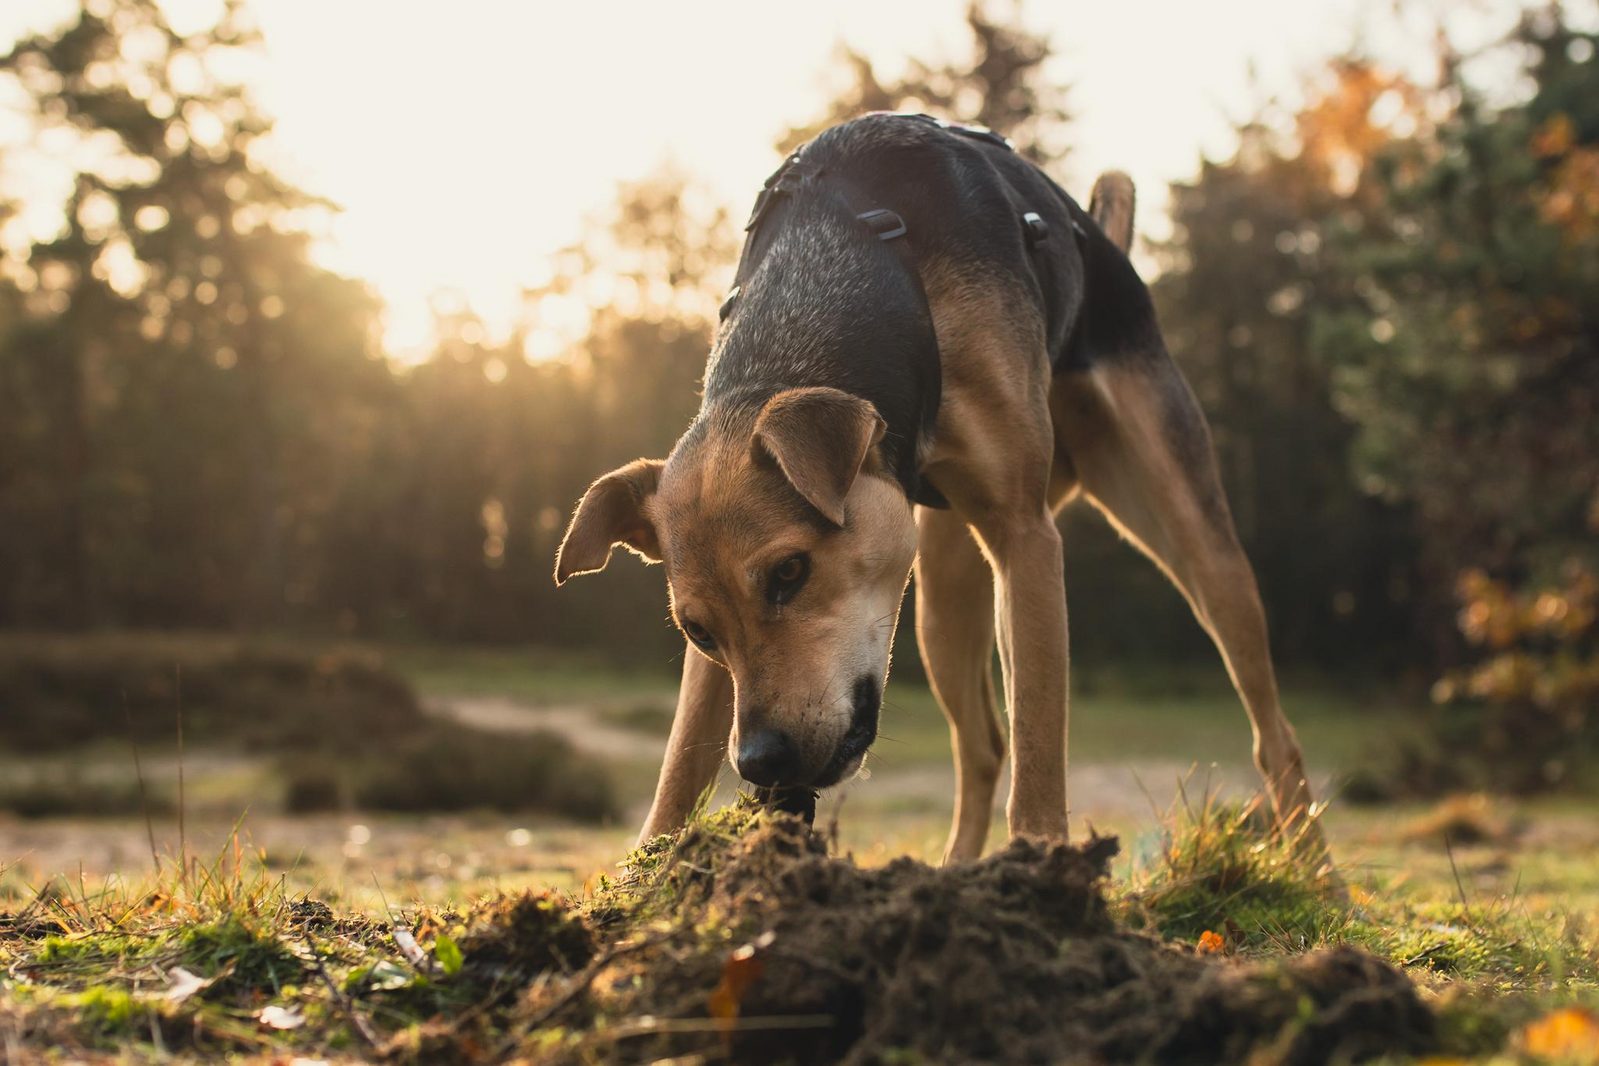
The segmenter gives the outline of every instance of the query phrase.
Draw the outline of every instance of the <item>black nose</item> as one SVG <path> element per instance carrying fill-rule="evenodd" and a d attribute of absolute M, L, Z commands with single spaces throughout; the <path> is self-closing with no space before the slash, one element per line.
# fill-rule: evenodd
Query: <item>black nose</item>
<path fill-rule="evenodd" d="M 788 736 L 781 731 L 767 727 L 758 727 L 742 733 L 736 759 L 737 769 L 742 777 L 753 784 L 768 787 L 791 781 L 798 768 L 798 750 Z"/>

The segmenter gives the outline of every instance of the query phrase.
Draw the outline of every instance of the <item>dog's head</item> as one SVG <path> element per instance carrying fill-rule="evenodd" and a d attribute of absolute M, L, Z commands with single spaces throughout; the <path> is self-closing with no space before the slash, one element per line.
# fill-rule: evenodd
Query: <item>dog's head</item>
<path fill-rule="evenodd" d="M 665 462 L 639 460 L 597 479 L 580 502 L 557 557 L 556 580 L 602 569 L 616 543 L 665 566 L 674 618 L 691 644 L 729 670 L 735 682 L 734 765 L 754 784 L 827 787 L 857 770 L 874 739 L 897 615 L 915 552 L 916 537 L 911 503 L 880 463 L 876 447 L 886 428 L 871 403 L 832 388 L 796 388 L 780 392 L 760 406 L 702 415 Z"/>

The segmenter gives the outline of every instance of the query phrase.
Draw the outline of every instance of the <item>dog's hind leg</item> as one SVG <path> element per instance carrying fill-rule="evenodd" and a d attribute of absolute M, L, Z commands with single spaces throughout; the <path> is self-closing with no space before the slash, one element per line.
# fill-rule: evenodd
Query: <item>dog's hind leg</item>
<path fill-rule="evenodd" d="M 686 649 L 683 675 L 675 714 L 651 809 L 639 836 L 639 843 L 681 828 L 724 762 L 732 725 L 734 692 L 731 674 L 690 647 Z"/>
<path fill-rule="evenodd" d="M 1282 709 L 1268 645 L 1267 625 L 1253 572 L 1237 537 L 1215 465 L 1208 426 L 1193 394 L 1167 353 L 1160 348 L 1107 359 L 1092 369 L 1057 378 L 1051 399 L 1056 421 L 1088 497 L 1174 581 L 1217 646 L 1253 725 L 1255 759 L 1281 826 L 1322 848 L 1318 825 L 1306 819 L 1313 802 L 1297 737 Z"/>
<path fill-rule="evenodd" d="M 944 854 L 946 864 L 980 857 L 990 825 L 995 789 L 1006 746 L 997 721 L 992 666 L 994 647 L 993 572 L 963 519 L 950 510 L 918 509 L 918 552 L 916 566 L 916 636 L 931 687 L 949 722 L 956 775 L 956 794 L 952 826 Z"/>

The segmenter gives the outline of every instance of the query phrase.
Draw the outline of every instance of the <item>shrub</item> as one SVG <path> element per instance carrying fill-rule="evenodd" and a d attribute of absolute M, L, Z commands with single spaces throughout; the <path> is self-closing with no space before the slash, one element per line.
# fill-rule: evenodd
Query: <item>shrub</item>
<path fill-rule="evenodd" d="M 513 736 L 480 733 L 444 723 L 430 723 L 396 738 L 392 752 L 365 760 L 355 791 L 356 804 L 365 808 L 399 812 L 485 810 L 508 812 L 542 810 L 590 821 L 610 820 L 618 814 L 610 779 L 600 762 L 580 755 L 564 737 L 542 732 Z"/>
<path fill-rule="evenodd" d="M 1397 753 L 1352 781 L 1344 796 L 1355 801 L 1380 801 L 1486 790 L 1522 794 L 1552 791 L 1577 785 L 1599 757 L 1599 574 L 1577 559 L 1568 560 L 1558 582 L 1519 589 L 1474 569 L 1459 580 L 1461 634 L 1481 652 L 1476 663 L 1443 676 L 1432 686 L 1433 712 L 1422 740 L 1402 745 Z"/>
<path fill-rule="evenodd" d="M 283 804 L 285 812 L 293 814 L 310 814 L 338 810 L 346 806 L 343 787 L 338 773 L 332 766 L 320 764 L 284 766 L 285 785 Z"/>
<path fill-rule="evenodd" d="M 149 788 L 143 795 L 136 780 L 107 781 L 86 779 L 75 773 L 63 772 L 8 780 L 0 790 L 0 809 L 24 818 L 34 818 L 115 815 L 138 815 L 142 809 L 152 816 L 168 816 L 175 808 L 175 801 L 167 791 Z"/>
<path fill-rule="evenodd" d="M 425 720 L 416 696 L 403 678 L 386 668 L 377 656 L 343 649 L 313 653 L 284 646 L 212 636 L 133 634 L 100 634 L 88 636 L 3 636 L 0 644 L 0 743 L 14 750 L 36 752 L 70 748 L 96 738 L 167 740 L 174 735 L 180 707 L 186 738 L 199 742 L 226 742 L 274 750 L 356 751 L 380 731 L 410 728 Z"/>

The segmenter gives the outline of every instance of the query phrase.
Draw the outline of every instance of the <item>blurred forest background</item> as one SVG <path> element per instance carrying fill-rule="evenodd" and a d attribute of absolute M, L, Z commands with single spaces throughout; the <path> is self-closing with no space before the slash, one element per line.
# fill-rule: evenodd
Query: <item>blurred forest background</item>
<path fill-rule="evenodd" d="M 0 629 L 15 633 L 171 630 L 546 647 L 671 669 L 682 642 L 667 625 L 661 574 L 630 564 L 558 594 L 549 574 L 569 508 L 596 474 L 633 457 L 664 455 L 697 406 L 696 387 L 738 246 L 745 204 L 717 206 L 681 167 L 618 186 L 613 209 L 555 261 L 552 282 L 524 294 L 522 322 L 498 343 L 462 301 L 438 302 L 431 358 L 404 365 L 382 349 L 382 307 L 364 284 L 315 265 L 306 220 L 335 208 L 262 167 L 252 150 L 272 125 L 223 59 L 260 43 L 241 3 L 206 33 L 173 34 L 154 0 L 109 0 L 56 32 L 19 41 L 0 61 L 39 136 L 71 140 L 81 162 L 53 239 L 7 242 L 5 220 L 25 205 L 0 200 Z M 1594 750 L 1599 692 L 1599 41 L 1554 6 L 1532 11 L 1493 52 L 1514 77 L 1478 85 L 1479 64 L 1437 37 L 1435 80 L 1410 81 L 1355 53 L 1307 73 L 1307 103 L 1289 110 L 1268 101 L 1238 130 L 1239 150 L 1170 190 L 1171 238 L 1141 249 L 1170 345 L 1208 412 L 1239 529 L 1262 582 L 1277 655 L 1286 667 L 1413 686 L 1440 709 L 1440 739 L 1504 763 L 1504 784 L 1529 789 L 1564 784 L 1575 752 Z M 1006 10 L 972 7 L 968 57 L 916 64 L 892 80 L 844 48 L 847 89 L 809 124 L 773 131 L 773 158 L 831 122 L 867 109 L 910 109 L 993 126 L 1059 175 L 1072 143 L 1071 89 L 1041 75 L 1052 47 Z M 1215 661 L 1204 637 L 1165 580 L 1085 509 L 1067 520 L 1068 588 L 1078 662 Z M 593 309 L 585 337 L 551 358 L 525 354 L 551 299 L 576 297 Z M 1167 190 L 1140 189 L 1147 213 Z M 898 669 L 918 669 L 904 644 Z"/>

